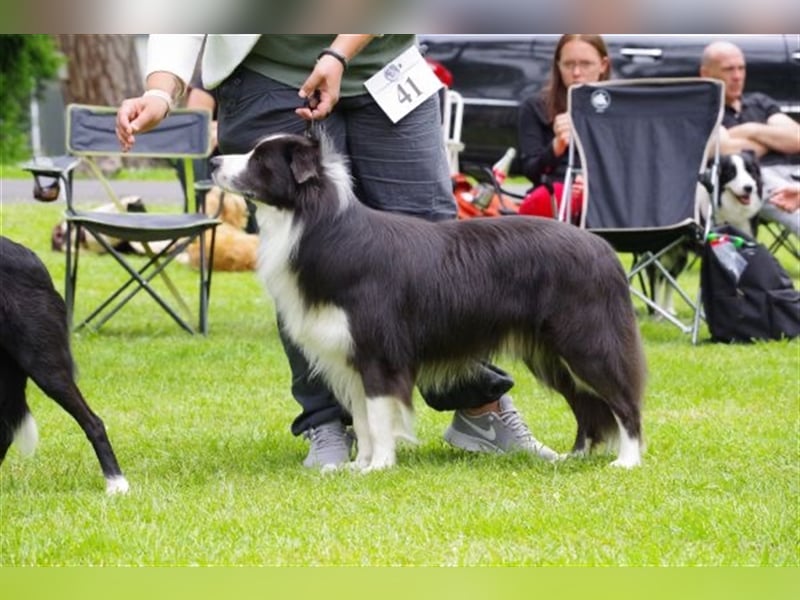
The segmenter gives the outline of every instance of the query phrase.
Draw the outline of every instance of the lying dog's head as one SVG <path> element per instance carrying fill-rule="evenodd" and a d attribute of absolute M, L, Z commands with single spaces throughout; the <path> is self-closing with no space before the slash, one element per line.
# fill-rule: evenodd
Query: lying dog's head
<path fill-rule="evenodd" d="M 757 215 L 762 205 L 762 186 L 760 169 L 753 155 L 748 152 L 722 156 L 720 160 L 719 182 L 720 202 L 718 209 L 718 220 L 733 223 L 749 220 Z"/>
<path fill-rule="evenodd" d="M 296 135 L 279 134 L 263 138 L 250 153 L 238 155 L 223 155 L 212 158 L 213 172 L 212 176 L 216 184 L 226 190 L 240 194 L 249 199 L 281 209 L 294 210 L 300 191 L 310 186 L 319 186 L 323 170 L 321 145 L 319 141 Z"/>

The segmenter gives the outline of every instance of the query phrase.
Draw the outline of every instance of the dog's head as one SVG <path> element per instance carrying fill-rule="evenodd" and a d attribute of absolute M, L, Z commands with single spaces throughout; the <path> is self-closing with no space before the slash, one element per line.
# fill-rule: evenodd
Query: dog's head
<path fill-rule="evenodd" d="M 762 205 L 762 186 L 760 169 L 752 153 L 745 152 L 740 154 L 724 155 L 720 160 L 719 183 L 720 200 L 719 213 L 720 219 L 734 223 L 738 220 L 752 218 L 757 214 Z"/>
<path fill-rule="evenodd" d="M 303 191 L 310 187 L 319 188 L 323 170 L 320 142 L 302 136 L 283 134 L 266 137 L 259 142 L 250 153 L 238 155 L 220 155 L 212 159 L 213 172 L 212 176 L 215 183 L 224 189 L 241 195 L 249 199 L 281 209 L 293 210 Z"/>

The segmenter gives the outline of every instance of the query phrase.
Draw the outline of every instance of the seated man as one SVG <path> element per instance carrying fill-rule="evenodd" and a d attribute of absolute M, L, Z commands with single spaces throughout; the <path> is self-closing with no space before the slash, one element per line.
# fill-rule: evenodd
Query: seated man
<path fill-rule="evenodd" d="M 758 157 L 762 172 L 765 200 L 778 189 L 792 182 L 792 174 L 800 174 L 800 124 L 784 113 L 773 99 L 762 93 L 744 93 L 746 69 L 744 56 L 740 48 L 729 42 L 720 41 L 709 44 L 704 50 L 700 72 L 700 76 L 715 78 L 723 81 L 725 85 L 725 109 L 722 124 L 725 128 L 721 142 L 721 150 L 724 155 L 750 150 Z M 780 222 L 796 235 L 800 237 L 800 211 L 785 212 L 772 203 L 765 201 L 759 215 L 763 220 Z"/>

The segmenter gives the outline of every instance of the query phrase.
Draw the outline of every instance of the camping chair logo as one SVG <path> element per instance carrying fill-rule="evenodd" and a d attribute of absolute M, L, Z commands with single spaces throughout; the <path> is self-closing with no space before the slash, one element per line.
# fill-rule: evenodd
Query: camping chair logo
<path fill-rule="evenodd" d="M 602 89 L 598 89 L 591 94 L 590 103 L 597 113 L 603 113 L 608 109 L 611 103 L 611 98 L 607 91 Z"/>

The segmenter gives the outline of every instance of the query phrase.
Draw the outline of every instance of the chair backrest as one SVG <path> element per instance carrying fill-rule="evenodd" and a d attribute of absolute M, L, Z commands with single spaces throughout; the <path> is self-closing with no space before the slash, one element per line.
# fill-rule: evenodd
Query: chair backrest
<path fill-rule="evenodd" d="M 70 104 L 67 108 L 66 146 L 69 153 L 85 159 L 98 178 L 105 186 L 112 199 L 117 202 L 115 195 L 102 175 L 93 159 L 97 157 L 116 156 L 129 156 L 181 160 L 186 174 L 186 190 L 194 189 L 193 159 L 207 158 L 212 153 L 211 138 L 211 114 L 208 110 L 190 109 L 176 109 L 156 127 L 147 132 L 136 134 L 136 142 L 130 151 L 123 152 L 117 139 L 115 126 L 117 107 Z M 188 198 L 184 208 L 188 210 Z"/>
<path fill-rule="evenodd" d="M 573 142 L 570 146 L 570 165 L 575 164 L 575 153 L 579 154 L 585 183 L 581 225 L 589 229 L 643 229 L 669 226 L 690 219 L 698 220 L 695 199 L 699 173 L 706 168 L 706 149 L 718 134 L 724 106 L 724 90 L 720 81 L 702 78 L 609 81 L 572 86 L 568 91 L 568 110 L 571 120 Z M 713 143 L 715 163 L 718 159 L 719 145 Z"/>

